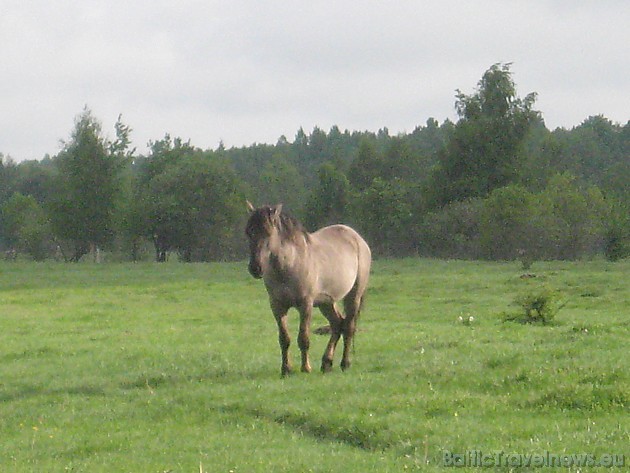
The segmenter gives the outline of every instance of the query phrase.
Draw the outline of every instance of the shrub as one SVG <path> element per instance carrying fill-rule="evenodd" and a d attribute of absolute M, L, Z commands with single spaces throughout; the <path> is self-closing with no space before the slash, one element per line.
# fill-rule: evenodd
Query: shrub
<path fill-rule="evenodd" d="M 605 237 L 604 254 L 609 261 L 617 261 L 626 258 L 630 256 L 630 218 L 629 214 L 630 210 L 629 206 L 619 202 L 614 204 Z"/>
<path fill-rule="evenodd" d="M 546 288 L 542 288 L 519 296 L 515 299 L 514 303 L 522 309 L 515 313 L 509 313 L 504 315 L 504 321 L 513 321 L 525 324 L 538 324 L 547 325 L 551 323 L 559 311 L 567 304 L 557 292 Z"/>

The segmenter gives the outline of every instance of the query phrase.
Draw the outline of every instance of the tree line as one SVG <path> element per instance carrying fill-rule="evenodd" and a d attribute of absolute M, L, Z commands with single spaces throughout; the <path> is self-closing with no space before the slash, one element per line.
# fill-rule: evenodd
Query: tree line
<path fill-rule="evenodd" d="M 165 261 L 171 254 L 186 262 L 240 259 L 247 255 L 242 229 L 246 219 L 245 198 L 259 204 L 281 202 L 311 230 L 335 222 L 349 223 L 364 235 L 377 255 L 506 260 L 575 259 L 603 254 L 613 261 L 630 255 L 630 123 L 616 124 L 602 116 L 591 116 L 572 129 L 547 130 L 540 112 L 535 109 L 536 93 L 519 98 L 509 64 L 495 64 L 485 72 L 471 95 L 456 91 L 457 122 L 430 119 L 411 132 L 392 136 L 386 128 L 374 132 L 342 131 L 335 125 L 327 132 L 317 127 L 308 133 L 299 128 L 292 142 L 282 135 L 275 144 L 254 144 L 247 147 L 204 150 L 170 134 L 149 143 L 149 152 L 141 156 L 131 146 L 131 128 L 118 119 L 113 140 L 106 138 L 99 121 L 87 107 L 77 118 L 70 138 L 56 156 L 16 163 L 0 154 L 0 246 L 8 259 L 21 254 L 36 260 L 54 258 L 75 262 L 98 250 L 118 259 Z"/>

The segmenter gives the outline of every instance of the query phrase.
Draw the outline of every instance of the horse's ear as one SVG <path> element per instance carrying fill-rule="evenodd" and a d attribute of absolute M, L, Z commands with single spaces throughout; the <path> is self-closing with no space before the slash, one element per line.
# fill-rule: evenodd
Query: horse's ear
<path fill-rule="evenodd" d="M 282 210 L 283 205 L 284 204 L 280 203 L 273 208 L 273 217 L 275 218 L 279 218 L 280 215 Z"/>
<path fill-rule="evenodd" d="M 247 208 L 249 212 L 249 213 L 253 213 L 255 210 L 255 208 L 249 200 L 246 200 Z"/>

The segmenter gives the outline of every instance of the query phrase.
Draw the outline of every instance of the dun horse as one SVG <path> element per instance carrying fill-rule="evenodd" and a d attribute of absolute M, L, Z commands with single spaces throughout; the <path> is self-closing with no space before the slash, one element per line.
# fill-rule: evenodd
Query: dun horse
<path fill-rule="evenodd" d="M 345 225 L 334 225 L 323 228 L 313 233 L 308 233 L 297 220 L 283 213 L 281 204 L 273 207 L 267 206 L 256 209 L 247 201 L 250 214 L 246 227 L 250 248 L 249 271 L 254 278 L 263 278 L 270 300 L 270 305 L 278 325 L 282 362 L 281 372 L 283 376 L 291 372 L 289 353 L 290 338 L 287 325 L 287 311 L 294 306 L 300 313 L 298 344 L 301 351 L 301 371 L 311 372 L 309 356 L 311 314 L 314 306 L 319 308 L 330 324 L 331 335 L 322 359 L 321 370 L 326 373 L 332 369 L 334 353 L 339 338 L 343 335 L 344 345 L 341 366 L 343 370 L 350 368 L 350 349 L 363 299 L 367 287 L 371 263 L 371 251 L 367 244 L 357 232 Z M 343 299 L 345 316 L 340 313 L 337 303 Z"/>

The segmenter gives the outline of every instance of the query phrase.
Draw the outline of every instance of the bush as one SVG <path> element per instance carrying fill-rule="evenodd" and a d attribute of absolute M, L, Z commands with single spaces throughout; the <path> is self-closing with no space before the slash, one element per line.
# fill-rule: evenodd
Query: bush
<path fill-rule="evenodd" d="M 504 321 L 513 321 L 525 324 L 536 324 L 549 325 L 553 320 L 559 311 L 565 306 L 567 302 L 562 300 L 561 296 L 555 291 L 545 288 L 520 295 L 515 299 L 514 303 L 521 307 L 521 312 L 504 314 Z"/>
<path fill-rule="evenodd" d="M 613 262 L 626 258 L 630 255 L 630 239 L 627 234 L 628 232 L 622 229 L 616 228 L 611 228 L 607 233 L 606 237 L 604 253 L 607 260 Z"/>
<path fill-rule="evenodd" d="M 628 206 L 616 202 L 612 209 L 610 221 L 606 233 L 604 249 L 604 254 L 609 261 L 617 261 L 626 258 L 630 256 L 630 210 Z"/>

